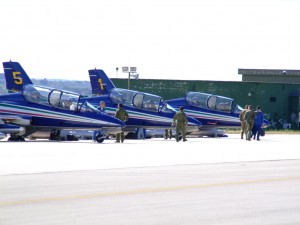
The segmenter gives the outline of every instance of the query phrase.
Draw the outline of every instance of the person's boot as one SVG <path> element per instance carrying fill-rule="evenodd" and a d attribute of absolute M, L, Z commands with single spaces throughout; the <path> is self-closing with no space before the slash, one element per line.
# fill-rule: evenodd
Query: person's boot
<path fill-rule="evenodd" d="M 251 141 L 251 139 L 252 133 L 250 132 L 248 132 L 247 136 L 247 140 L 250 141 Z"/>

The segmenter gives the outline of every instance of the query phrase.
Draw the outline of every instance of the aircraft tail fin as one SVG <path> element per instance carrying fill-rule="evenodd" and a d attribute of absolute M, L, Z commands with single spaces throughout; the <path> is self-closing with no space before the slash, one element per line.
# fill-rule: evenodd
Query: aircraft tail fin
<path fill-rule="evenodd" d="M 115 88 L 115 86 L 104 71 L 99 69 L 92 69 L 94 70 L 89 70 L 89 74 L 91 85 L 92 91 L 92 95 L 107 95 L 110 91 L 111 90 Z"/>
<path fill-rule="evenodd" d="M 10 92 L 20 92 L 25 84 L 33 84 L 32 82 L 25 71 L 22 67 L 18 62 L 14 62 L 10 61 L 8 62 L 3 62 L 3 65 L 6 82 L 6 87 L 9 93 Z"/>

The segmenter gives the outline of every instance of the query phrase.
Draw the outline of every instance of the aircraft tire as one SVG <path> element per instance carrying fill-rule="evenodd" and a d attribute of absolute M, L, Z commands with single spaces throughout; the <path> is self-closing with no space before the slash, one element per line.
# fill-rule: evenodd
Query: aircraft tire
<path fill-rule="evenodd" d="M 19 137 L 19 141 L 25 141 L 25 138 L 23 137 Z"/>
<path fill-rule="evenodd" d="M 102 135 L 97 135 L 95 140 L 96 140 L 97 143 L 102 143 L 104 141 L 105 137 Z"/>
<path fill-rule="evenodd" d="M 25 141 L 25 138 L 21 136 L 12 136 L 8 138 L 8 141 L 15 141 L 16 142 L 21 141 Z"/>

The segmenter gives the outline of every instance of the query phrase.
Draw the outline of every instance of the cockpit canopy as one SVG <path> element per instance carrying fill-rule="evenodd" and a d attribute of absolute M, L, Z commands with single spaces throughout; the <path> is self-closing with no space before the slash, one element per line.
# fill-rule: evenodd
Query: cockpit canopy
<path fill-rule="evenodd" d="M 195 92 L 189 92 L 186 96 L 186 100 L 189 105 L 196 107 L 212 110 L 228 113 L 238 113 L 243 109 L 238 105 L 237 105 L 233 99 L 221 96 L 213 95 L 205 93 Z"/>
<path fill-rule="evenodd" d="M 162 97 L 155 95 L 131 90 L 116 88 L 115 88 L 110 92 L 109 97 L 113 103 L 117 104 L 121 103 L 124 105 L 128 106 L 132 106 L 138 109 L 142 109 L 155 112 L 163 111 L 166 112 L 174 111 L 171 106 L 168 105 L 164 102 Z"/>
<path fill-rule="evenodd" d="M 31 85 L 25 85 L 22 90 L 22 93 L 24 97 L 27 101 L 39 104 L 45 105 L 49 105 L 55 108 L 63 109 L 67 110 L 76 111 L 83 111 L 98 112 L 98 110 L 92 106 L 92 105 L 87 102 L 85 102 L 79 105 L 78 103 L 80 98 L 80 95 L 76 93 L 71 92 L 47 87 L 33 85 L 29 84 Z"/>
<path fill-rule="evenodd" d="M 116 104 L 122 103 L 123 105 L 132 106 L 133 106 L 140 109 L 144 109 L 152 111 L 158 111 L 159 107 L 161 101 L 163 101 L 161 97 L 159 96 L 139 92 L 131 90 L 115 88 L 111 92 L 109 96 L 112 101 Z"/>

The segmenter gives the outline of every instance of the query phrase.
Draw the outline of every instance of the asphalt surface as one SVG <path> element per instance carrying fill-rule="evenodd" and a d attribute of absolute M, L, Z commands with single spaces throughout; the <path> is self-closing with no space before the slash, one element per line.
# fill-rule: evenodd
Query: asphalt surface
<path fill-rule="evenodd" d="M 251 141 L 241 140 L 238 135 L 230 135 L 226 138 L 190 138 L 185 143 L 172 140 L 155 139 L 145 140 L 127 140 L 122 144 L 117 144 L 111 139 L 99 145 L 91 141 L 69 142 L 30 141 L 16 143 L 0 142 L 0 225 L 13 225 L 17 224 L 28 225 L 60 224 L 109 225 L 192 224 L 220 224 L 224 225 L 243 224 L 275 225 L 300 224 L 300 152 L 297 148 L 300 135 L 267 135 L 260 141 Z"/>

